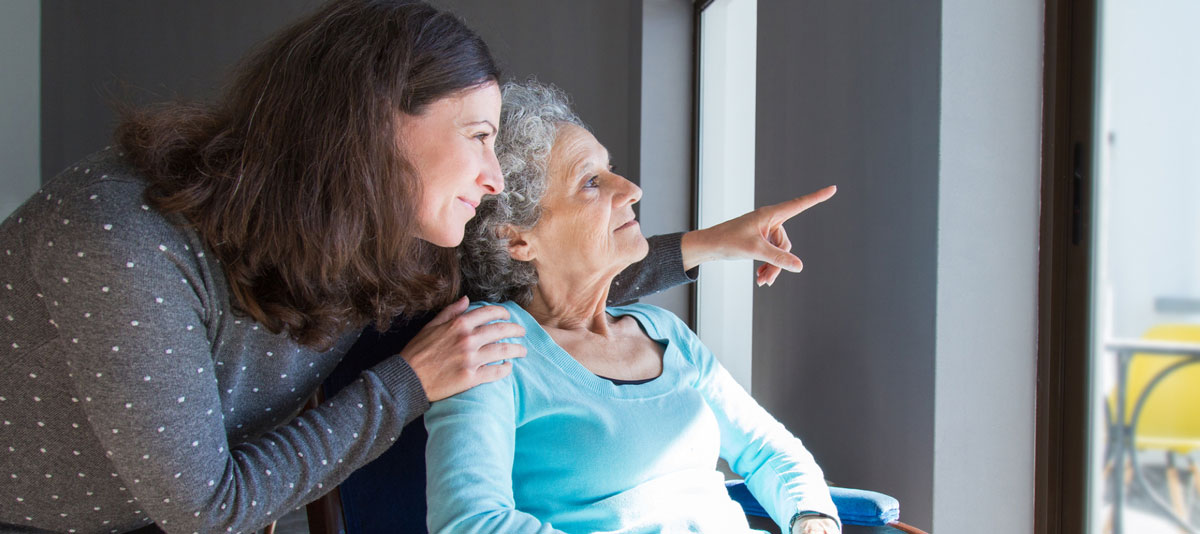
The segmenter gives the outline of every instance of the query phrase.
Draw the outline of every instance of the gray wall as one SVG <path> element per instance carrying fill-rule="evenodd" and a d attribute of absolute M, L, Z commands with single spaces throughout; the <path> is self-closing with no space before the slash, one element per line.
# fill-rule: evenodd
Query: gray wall
<path fill-rule="evenodd" d="M 40 182 L 39 161 L 39 125 L 38 109 L 40 94 L 39 60 L 40 40 L 40 2 L 36 1 L 0 2 L 0 68 L 0 141 L 0 161 L 4 161 L 4 168 L 0 177 L 0 220 L 5 218 L 39 187 Z"/>
<path fill-rule="evenodd" d="M 635 116 L 640 124 L 640 177 L 644 195 L 641 203 L 640 222 L 646 235 L 691 230 L 694 222 L 692 190 L 693 34 L 693 6 L 691 0 L 642 0 L 641 95 L 639 113 Z M 642 300 L 671 310 L 694 326 L 690 316 L 693 285 L 688 284 Z"/>
<path fill-rule="evenodd" d="M 204 3 L 131 0 L 96 2 L 84 0 L 46 0 L 43 6 L 43 167 L 47 178 L 80 157 L 109 143 L 115 119 L 108 102 L 114 97 L 146 102 L 177 98 L 206 99 L 216 95 L 229 68 L 249 50 L 280 27 L 321 3 L 315 0 L 224 0 Z M 486 2 L 468 0 L 434 0 L 435 4 L 457 13 L 488 42 L 506 74 L 521 80 L 535 73 L 541 80 L 555 83 L 572 95 L 580 114 L 612 152 L 616 164 L 634 180 L 638 180 L 638 137 L 636 114 L 640 92 L 640 62 L 630 62 L 641 52 L 630 32 L 641 15 L 640 2 L 595 0 L 564 2 L 533 0 Z"/>
<path fill-rule="evenodd" d="M 932 0 L 902 2 L 850 0 L 838 2 L 758 2 L 756 205 L 778 201 L 831 184 L 839 185 L 838 195 L 787 224 L 795 250 L 806 263 L 801 275 L 782 275 L 773 287 L 757 289 L 754 300 L 754 395 L 783 422 L 801 436 L 836 484 L 884 491 L 901 499 L 904 518 L 916 525 L 931 526 L 933 483 L 934 386 L 939 138 L 940 1 Z"/>
<path fill-rule="evenodd" d="M 254 45 L 285 23 L 317 4 L 316 0 L 226 0 L 202 2 L 163 2 L 159 0 L 116 0 L 101 2 L 82 0 L 44 0 L 42 7 L 42 177 L 48 179 L 79 158 L 110 144 L 115 117 L 109 104 L 114 98 L 143 102 L 159 101 L 177 98 L 208 99 L 220 88 L 228 69 Z"/>
<path fill-rule="evenodd" d="M 641 208 L 646 235 L 690 229 L 691 4 L 686 0 L 510 0 L 503 2 L 471 0 L 433 0 L 434 4 L 458 14 L 488 42 L 507 79 L 524 80 L 531 76 L 562 87 L 573 99 L 577 111 L 611 153 L 619 173 L 640 184 L 644 170 L 654 175 Z M 252 47 L 291 20 L 321 3 L 316 0 L 267 0 L 188 3 L 130 0 L 99 3 L 85 0 L 46 0 L 41 13 L 47 24 L 42 36 L 41 175 L 46 180 L 80 157 L 110 144 L 115 118 L 110 105 L 114 99 L 142 103 L 178 98 L 209 99 L 216 95 L 230 67 Z M 688 288 L 679 288 L 649 299 L 686 317 L 689 311 Z M 647 62 L 642 64 L 644 34 Z M 650 105 L 641 105 L 644 93 Z M 649 29 L 643 33 L 643 17 Z"/>
<path fill-rule="evenodd" d="M 540 0 L 506 0 L 501 2 L 474 0 L 432 0 L 435 4 L 458 14 L 486 40 L 507 79 L 524 80 L 535 74 L 539 81 L 556 84 L 571 96 L 577 112 L 609 151 L 619 172 L 637 183 L 640 178 L 638 170 L 639 145 L 637 113 L 640 95 L 640 2 L 629 0 L 572 0 L 568 2 Z"/>

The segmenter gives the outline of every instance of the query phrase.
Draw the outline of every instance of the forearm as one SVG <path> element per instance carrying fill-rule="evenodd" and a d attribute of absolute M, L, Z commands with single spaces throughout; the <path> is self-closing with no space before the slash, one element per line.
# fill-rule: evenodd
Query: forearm
<path fill-rule="evenodd" d="M 618 305 L 628 303 L 640 298 L 665 290 L 678 285 L 694 281 L 696 273 L 690 267 L 686 267 L 682 255 L 681 238 L 686 235 L 676 233 L 654 236 L 648 239 L 650 249 L 645 259 L 628 267 L 615 278 L 610 290 L 608 301 L 608 305 Z"/>
<path fill-rule="evenodd" d="M 228 440 L 219 419 L 202 416 L 209 410 L 234 413 L 194 386 L 180 383 L 162 398 L 148 398 L 139 404 L 137 419 L 122 418 L 123 407 L 112 405 L 120 393 L 89 391 L 82 396 L 95 407 L 89 410 L 89 422 L 110 453 L 109 457 L 121 479 L 128 481 L 130 494 L 139 500 L 146 514 L 166 532 L 247 532 L 259 528 L 335 487 L 353 471 L 384 452 L 406 422 L 417 415 L 425 405 L 398 398 L 378 377 L 371 372 L 326 403 L 265 434 L 238 442 Z M 165 374 L 157 373 L 154 380 L 169 380 Z"/>
<path fill-rule="evenodd" d="M 360 377 L 339 390 L 334 396 L 304 415 L 319 418 L 310 425 L 318 429 L 324 422 L 325 434 L 348 435 L 353 441 L 335 470 L 315 484 L 310 484 L 309 492 L 298 497 L 295 506 L 306 504 L 329 492 L 353 472 L 381 455 L 394 444 L 406 425 L 425 413 L 430 405 L 415 375 L 399 357 L 393 357 L 362 373 Z"/>
<path fill-rule="evenodd" d="M 724 258 L 721 251 L 720 243 L 715 241 L 709 230 L 694 230 L 682 234 L 680 244 L 682 265 L 685 271 L 689 271 L 703 263 Z"/>
<path fill-rule="evenodd" d="M 824 480 L 823 472 L 811 454 L 802 443 L 756 404 L 754 409 L 733 409 L 717 417 L 722 423 L 722 455 L 728 462 L 732 470 L 744 478 L 748 488 L 782 527 L 786 527 L 796 514 L 819 514 L 836 517 L 837 513 Z"/>
<path fill-rule="evenodd" d="M 817 513 L 836 518 L 837 513 L 824 480 L 824 474 L 811 454 L 798 439 L 768 413 L 738 384 L 697 339 L 693 338 L 692 343 L 702 354 L 703 367 L 700 390 L 716 415 L 721 431 L 721 454 L 728 462 L 733 471 L 744 477 L 748 488 L 785 532 L 795 514 Z"/>

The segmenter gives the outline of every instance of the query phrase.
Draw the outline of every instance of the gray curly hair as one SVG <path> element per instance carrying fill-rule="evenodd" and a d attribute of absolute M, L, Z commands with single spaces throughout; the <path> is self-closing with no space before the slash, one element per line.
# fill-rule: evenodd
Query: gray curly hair
<path fill-rule="evenodd" d="M 548 161 L 559 128 L 565 123 L 587 128 L 572 110 L 567 95 L 555 86 L 542 84 L 532 79 L 524 83 L 507 82 L 502 88 L 503 101 L 496 150 L 505 184 L 503 193 L 485 197 L 477 208 L 475 217 L 467 224 L 463 241 L 458 248 L 459 262 L 467 295 L 473 300 L 504 301 L 510 300 L 526 305 L 532 297 L 532 291 L 537 282 L 537 275 L 532 263 L 514 260 L 508 253 L 508 240 L 497 231 L 507 225 L 522 230 L 530 229 L 539 222 L 542 212 L 540 205 L 548 184 Z"/>

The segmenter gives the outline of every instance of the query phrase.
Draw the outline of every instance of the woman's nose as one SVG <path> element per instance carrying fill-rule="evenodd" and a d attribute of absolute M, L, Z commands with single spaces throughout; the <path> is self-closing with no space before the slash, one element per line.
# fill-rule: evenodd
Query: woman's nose
<path fill-rule="evenodd" d="M 486 194 L 497 194 L 504 190 L 504 185 L 503 178 L 497 158 L 493 150 L 489 150 L 482 170 L 477 178 L 477 183 L 486 190 Z"/>
<path fill-rule="evenodd" d="M 622 193 L 622 200 L 621 205 L 628 204 L 634 204 L 638 202 L 642 196 L 643 192 L 641 188 L 632 182 L 622 177 L 623 184 L 626 186 L 624 191 Z"/>

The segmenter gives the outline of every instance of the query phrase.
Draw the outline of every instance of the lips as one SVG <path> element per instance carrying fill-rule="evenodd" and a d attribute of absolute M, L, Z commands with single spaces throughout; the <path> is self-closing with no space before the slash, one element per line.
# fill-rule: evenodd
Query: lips
<path fill-rule="evenodd" d="M 638 224 L 637 219 L 631 219 L 631 220 L 618 227 L 613 231 L 618 231 L 632 227 Z"/>
<path fill-rule="evenodd" d="M 456 199 L 469 207 L 474 211 L 478 206 L 480 202 L 478 201 L 473 201 L 469 199 L 461 197 L 459 197 Z"/>

